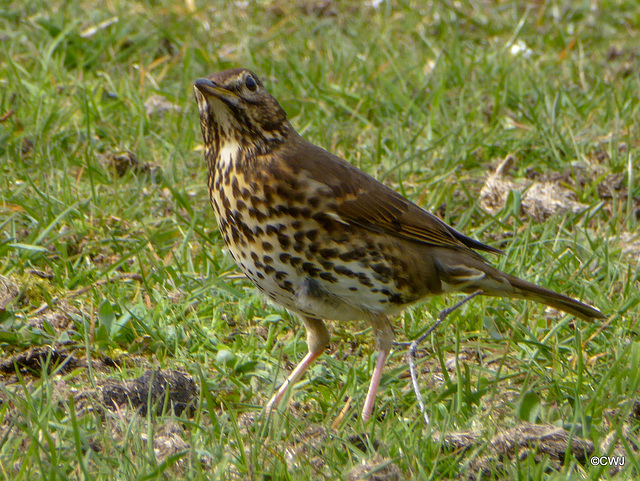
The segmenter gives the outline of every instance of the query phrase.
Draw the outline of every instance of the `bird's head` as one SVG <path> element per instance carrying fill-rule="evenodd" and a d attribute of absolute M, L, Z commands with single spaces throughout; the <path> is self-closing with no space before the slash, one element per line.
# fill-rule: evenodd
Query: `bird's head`
<path fill-rule="evenodd" d="M 282 142 L 291 128 L 284 111 L 277 101 L 269 94 L 255 74 L 245 68 L 238 68 L 223 71 L 195 81 L 194 86 L 195 97 L 198 106 L 205 145 L 219 149 L 227 143 L 233 143 L 260 153 L 267 153 L 277 144 Z"/>

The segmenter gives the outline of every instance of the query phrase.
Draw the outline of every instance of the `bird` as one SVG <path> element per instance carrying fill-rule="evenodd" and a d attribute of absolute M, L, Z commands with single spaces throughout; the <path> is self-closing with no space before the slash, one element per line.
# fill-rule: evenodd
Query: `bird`
<path fill-rule="evenodd" d="M 601 311 L 569 297 L 502 272 L 494 267 L 479 253 L 502 254 L 501 250 L 468 237 L 343 159 L 305 140 L 290 123 L 286 113 L 255 73 L 245 68 L 232 68 L 195 80 L 194 90 L 203 138 L 209 196 L 221 235 L 231 256 L 251 282 L 272 301 L 300 317 L 305 328 L 308 351 L 265 406 L 265 412 L 270 412 L 329 345 L 330 337 L 325 321 L 366 321 L 372 329 L 376 344 L 377 358 L 360 418 L 365 422 L 371 418 L 384 366 L 394 342 L 394 331 L 390 318 L 425 297 L 456 292 L 533 300 L 586 320 L 604 319 Z"/>

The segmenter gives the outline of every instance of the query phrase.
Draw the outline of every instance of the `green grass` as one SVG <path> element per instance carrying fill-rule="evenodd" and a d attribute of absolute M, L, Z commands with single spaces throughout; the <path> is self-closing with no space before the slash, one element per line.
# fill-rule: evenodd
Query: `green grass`
<path fill-rule="evenodd" d="M 638 52 L 640 13 L 634 0 L 519 2 L 383 2 L 376 7 L 344 1 L 324 2 L 191 2 L 23 2 L 8 0 L 0 10 L 0 274 L 13 280 L 22 293 L 0 309 L 0 346 L 3 360 L 35 347 L 63 346 L 79 358 L 114 359 L 110 371 L 76 366 L 3 373 L 0 388 L 0 476 L 6 479 L 346 479 L 350 469 L 371 457 L 352 437 L 367 432 L 369 447 L 395 463 L 408 479 L 463 478 L 492 435 L 526 421 L 559 426 L 594 443 L 599 454 L 609 433 L 627 458 L 620 478 L 633 479 L 640 475 L 637 439 L 640 422 L 631 414 L 640 397 L 640 283 L 638 254 L 640 122 Z M 395 351 L 386 370 L 376 408 L 381 419 L 364 426 L 358 418 L 375 358 L 371 335 L 364 324 L 332 324 L 332 346 L 294 391 L 289 408 L 270 422 L 251 420 L 307 347 L 300 321 L 264 301 L 225 256 L 208 198 L 197 109 L 191 92 L 194 79 L 235 65 L 252 68 L 282 104 L 299 133 L 377 177 L 469 235 L 503 249 L 507 255 L 493 261 L 509 273 L 588 301 L 610 316 L 605 324 L 580 321 L 522 301 L 475 299 L 450 317 L 424 345 L 422 387 L 433 424 L 425 428 L 409 383 L 405 350 Z M 517 157 L 513 176 L 565 174 L 565 184 L 588 209 L 581 213 L 559 213 L 539 223 L 522 214 L 517 194 L 494 217 L 479 207 L 479 193 L 488 171 L 509 153 Z M 131 380 L 152 368 L 184 370 L 200 385 L 200 395 L 193 415 L 136 415 L 103 410 L 98 393 L 105 380 Z M 521 479 L 600 479 L 613 475 L 567 455 L 558 472 L 532 455 L 508 462 L 493 474 Z M 398 340 L 413 339 L 426 330 L 438 312 L 457 297 L 428 299 L 394 320 Z M 444 447 L 438 433 L 472 429 L 483 431 L 482 441 L 467 453 Z M 128 150 L 152 168 L 117 175 L 108 160 Z M 153 440 L 173 426 L 180 440 L 168 456 L 154 450 Z M 158 95 L 175 106 L 162 114 L 146 111 L 145 102 Z M 603 196 L 603 188 L 615 173 L 621 175 L 622 185 Z M 332 426 L 349 395 L 354 399 L 349 411 Z M 329 438 L 309 436 L 312 427 L 332 434 Z M 35 312 L 49 302 L 48 318 Z M 530 49 L 513 54 L 513 45 Z"/>

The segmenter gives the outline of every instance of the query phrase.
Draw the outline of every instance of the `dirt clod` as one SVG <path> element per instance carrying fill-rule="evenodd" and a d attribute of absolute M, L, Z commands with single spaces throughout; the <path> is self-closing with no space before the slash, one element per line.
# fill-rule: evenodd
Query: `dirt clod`
<path fill-rule="evenodd" d="M 487 453 L 471 461 L 468 476 L 470 480 L 491 478 L 501 471 L 507 462 L 518 460 L 523 460 L 532 455 L 538 463 L 546 457 L 550 460 L 550 468 L 559 469 L 563 464 L 567 454 L 584 464 L 596 448 L 590 440 L 581 438 L 562 428 L 551 425 L 543 425 L 524 423 L 502 432 L 494 436 L 489 443 Z"/>
<path fill-rule="evenodd" d="M 125 407 L 130 407 L 137 410 L 141 416 L 146 416 L 149 405 L 155 406 L 157 414 L 161 415 L 164 409 L 165 402 L 179 416 L 185 409 L 193 410 L 197 399 L 197 386 L 191 375 L 175 370 L 160 371 L 148 370 L 140 377 L 131 381 L 123 382 L 107 382 L 101 387 L 104 405 L 110 409 L 119 409 Z"/>
<path fill-rule="evenodd" d="M 122 177 L 130 170 L 136 174 L 145 174 L 149 175 L 154 179 L 161 173 L 161 169 L 157 166 L 148 162 L 143 162 L 138 159 L 137 155 L 129 151 L 125 151 L 123 152 L 115 153 L 113 152 L 109 153 L 104 156 L 104 163 L 112 170 L 116 173 L 118 177 Z"/>
<path fill-rule="evenodd" d="M 494 173 L 489 174 L 480 192 L 480 204 L 483 209 L 494 215 L 504 207 L 510 192 L 518 192 L 521 197 L 520 205 L 524 213 L 538 223 L 557 213 L 566 212 L 579 213 L 586 209 L 586 205 L 578 202 L 576 194 L 566 186 L 569 176 L 551 176 L 546 179 L 539 174 L 530 173 L 528 177 L 533 180 L 515 180 L 510 176 L 510 172 L 515 166 L 515 156 L 508 155 L 500 164 Z"/>

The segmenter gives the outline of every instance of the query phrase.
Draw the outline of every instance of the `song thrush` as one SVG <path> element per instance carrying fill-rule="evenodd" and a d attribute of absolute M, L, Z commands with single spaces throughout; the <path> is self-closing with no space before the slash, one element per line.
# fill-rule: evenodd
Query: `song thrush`
<path fill-rule="evenodd" d="M 298 380 L 329 343 L 330 337 L 323 320 L 351 321 L 364 319 L 371 325 L 377 344 L 378 356 L 362 412 L 363 421 L 370 418 L 383 368 L 394 339 L 394 332 L 388 316 L 425 297 L 455 291 L 528 299 L 548 305 L 587 320 L 604 318 L 601 312 L 571 298 L 504 273 L 491 266 L 476 250 L 499 254 L 500 250 L 467 237 L 344 160 L 304 140 L 289 123 L 285 112 L 253 72 L 239 67 L 196 80 L 194 88 L 204 140 L 210 198 L 222 236 L 232 257 L 255 286 L 268 297 L 301 317 L 307 332 L 308 352 L 266 406 L 268 411 L 282 399 L 288 387 Z"/>

